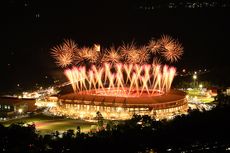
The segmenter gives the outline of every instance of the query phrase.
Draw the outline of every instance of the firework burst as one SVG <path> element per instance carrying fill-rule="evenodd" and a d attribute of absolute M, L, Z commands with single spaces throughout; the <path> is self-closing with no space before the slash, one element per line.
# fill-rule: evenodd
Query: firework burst
<path fill-rule="evenodd" d="M 151 53 L 156 54 L 160 52 L 161 50 L 160 51 L 161 46 L 160 42 L 154 39 L 151 39 L 148 44 L 147 48 Z"/>
<path fill-rule="evenodd" d="M 130 63 L 134 64 L 138 63 L 139 57 L 139 55 L 138 50 L 130 50 L 128 53 L 127 58 L 127 62 Z"/>
<path fill-rule="evenodd" d="M 120 63 L 125 64 L 125 63 L 134 64 L 145 64 L 152 60 L 154 64 L 161 63 L 159 59 L 154 59 L 157 58 L 162 57 L 162 60 L 169 61 L 170 63 L 178 61 L 181 57 L 183 53 L 183 47 L 178 41 L 173 39 L 172 37 L 167 35 L 163 35 L 160 39 L 151 39 L 147 45 L 137 47 L 133 41 L 129 44 L 124 44 L 118 48 L 112 47 L 106 50 L 101 50 L 100 45 L 94 45 L 94 47 L 87 47 L 77 48 L 77 44 L 72 40 L 66 40 L 61 44 L 52 48 L 52 55 L 56 60 L 57 65 L 61 67 L 66 67 L 73 64 L 79 65 L 83 65 L 87 64 L 89 67 L 91 63 L 92 64 L 99 66 L 103 65 L 104 62 L 109 63 L 113 65 L 113 67 L 116 63 Z"/>
<path fill-rule="evenodd" d="M 127 61 L 128 63 L 137 64 L 143 64 L 147 62 L 148 62 L 149 58 L 149 57 L 146 46 L 143 46 L 137 49 L 134 49 L 129 51 L 127 57 Z"/>
<path fill-rule="evenodd" d="M 76 53 L 75 58 L 75 60 L 78 65 L 81 65 L 85 63 L 83 62 L 95 63 L 97 62 L 99 54 L 100 53 L 96 51 L 91 48 L 87 47 L 83 47 Z"/>
<path fill-rule="evenodd" d="M 77 49 L 77 45 L 73 40 L 69 39 L 65 40 L 64 41 L 61 45 L 58 45 L 52 48 L 51 50 L 51 54 L 56 60 L 57 65 L 61 67 L 65 67 L 72 64 L 74 59 L 74 53 L 75 53 Z"/>
<path fill-rule="evenodd" d="M 147 47 L 145 46 L 143 46 L 139 48 L 138 51 L 138 63 L 141 64 L 147 63 L 149 59 L 149 56 L 147 51 Z"/>
<path fill-rule="evenodd" d="M 116 47 L 111 47 L 111 48 L 106 50 L 106 53 L 102 59 L 103 62 L 111 63 L 112 64 L 119 63 L 121 58 L 121 57 L 119 53 L 115 48 Z"/>
<path fill-rule="evenodd" d="M 183 53 L 183 47 L 178 41 L 169 36 L 164 35 L 158 40 L 151 39 L 147 45 L 137 46 L 133 42 L 130 44 L 124 44 L 119 48 L 112 47 L 102 51 L 99 45 L 94 45 L 94 47 L 86 47 L 78 48 L 74 41 L 70 40 L 66 40 L 61 44 L 51 49 L 52 50 L 51 54 L 56 60 L 58 66 L 65 67 L 74 64 L 79 65 L 70 69 L 65 70 L 65 74 L 69 80 L 75 92 L 81 92 L 85 90 L 97 89 L 102 90 L 106 94 L 110 94 L 110 88 L 120 94 L 128 96 L 134 93 L 138 96 L 146 92 L 150 95 L 155 93 L 155 91 L 160 91 L 169 92 L 171 84 L 176 72 L 175 68 L 166 66 L 161 66 L 161 61 L 158 57 L 162 57 L 162 59 L 170 62 L 174 62 L 180 59 Z M 151 60 L 152 64 L 148 64 Z"/>
<path fill-rule="evenodd" d="M 129 43 L 131 44 L 127 44 L 123 43 L 123 44 L 120 48 L 120 49 L 122 56 L 123 60 L 126 61 L 129 59 L 130 54 L 134 54 L 133 53 L 137 51 L 135 50 L 137 50 L 134 42 Z"/>
<path fill-rule="evenodd" d="M 183 53 L 183 48 L 181 44 L 176 40 L 173 40 L 172 37 L 163 35 L 161 39 L 161 43 L 164 49 L 162 53 L 166 60 L 170 62 L 174 62 L 178 61 L 181 57 Z"/>

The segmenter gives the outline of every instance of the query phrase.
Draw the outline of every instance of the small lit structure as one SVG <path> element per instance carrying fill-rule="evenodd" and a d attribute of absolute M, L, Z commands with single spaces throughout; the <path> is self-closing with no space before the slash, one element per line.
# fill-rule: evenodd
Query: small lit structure
<path fill-rule="evenodd" d="M 35 103 L 35 99 L 28 99 L 12 97 L 0 97 L 0 120 L 5 119 L 12 117 L 16 115 L 20 115 L 28 112 L 32 112 L 35 111 L 36 108 Z"/>
<path fill-rule="evenodd" d="M 197 77 L 196 72 L 193 76 L 194 84 L 194 89 L 196 87 L 196 83 Z"/>

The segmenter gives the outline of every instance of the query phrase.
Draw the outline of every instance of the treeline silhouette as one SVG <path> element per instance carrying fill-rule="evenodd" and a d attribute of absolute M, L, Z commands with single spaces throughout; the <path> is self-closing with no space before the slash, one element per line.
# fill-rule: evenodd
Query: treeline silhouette
<path fill-rule="evenodd" d="M 158 152 L 158 153 L 170 151 L 171 152 L 227 152 L 230 146 L 230 126 L 229 122 L 230 110 L 230 106 L 228 105 L 223 107 L 224 106 L 217 107 L 211 111 L 205 111 L 201 112 L 197 111 L 192 111 L 187 115 L 178 116 L 172 120 L 168 121 L 165 120 L 157 121 L 148 116 L 133 115 L 132 119 L 121 122 L 108 121 L 106 126 L 100 126 L 100 130 L 96 132 L 82 133 L 81 134 L 80 127 L 76 127 L 76 132 L 73 130 L 69 130 L 61 134 L 57 131 L 51 134 L 43 135 L 39 135 L 36 131 L 35 125 L 31 125 L 25 126 L 21 123 L 16 123 L 6 127 L 0 125 L 0 152 L 49 152 L 53 153 L 66 152 L 76 152 L 85 153 L 98 152 L 102 153 L 121 152 L 127 153 L 138 152 Z"/>

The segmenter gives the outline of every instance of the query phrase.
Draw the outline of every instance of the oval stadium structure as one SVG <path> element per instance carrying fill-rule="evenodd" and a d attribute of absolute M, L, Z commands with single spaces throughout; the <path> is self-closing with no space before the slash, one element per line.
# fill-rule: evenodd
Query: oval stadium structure
<path fill-rule="evenodd" d="M 146 90 L 139 96 L 132 96 L 132 94 L 129 96 L 123 96 L 122 93 L 114 92 L 115 88 L 112 92 L 116 94 L 103 95 L 103 91 L 98 90 L 94 90 L 84 91 L 77 93 L 70 93 L 59 96 L 58 101 L 58 107 L 53 108 L 53 112 L 57 115 L 63 115 L 68 116 L 72 118 L 78 118 L 91 119 L 95 118 L 98 111 L 101 113 L 104 118 L 109 119 L 126 119 L 131 118 L 133 114 L 148 115 L 157 119 L 161 119 L 166 118 L 170 116 L 186 112 L 188 108 L 188 104 L 186 96 L 186 93 L 176 90 L 171 90 L 166 93 L 157 92 L 149 95 Z"/>

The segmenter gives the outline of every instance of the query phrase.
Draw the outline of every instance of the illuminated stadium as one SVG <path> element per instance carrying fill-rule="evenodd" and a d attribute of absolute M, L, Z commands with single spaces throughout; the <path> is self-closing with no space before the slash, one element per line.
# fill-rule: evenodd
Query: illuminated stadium
<path fill-rule="evenodd" d="M 112 47 L 101 51 L 99 44 L 91 48 L 87 47 L 79 48 L 77 44 L 71 40 L 65 40 L 64 43 L 53 48 L 51 53 L 56 60 L 58 65 L 65 68 L 64 73 L 68 79 L 74 92 L 58 96 L 58 106 L 50 109 L 50 112 L 56 115 L 62 115 L 74 118 L 80 118 L 91 119 L 95 118 L 98 111 L 99 111 L 105 119 L 129 119 L 133 114 L 148 115 L 160 119 L 170 116 L 186 112 L 188 107 L 185 93 L 181 91 L 171 90 L 171 86 L 173 79 L 176 74 L 176 67 L 161 64 L 160 58 L 158 56 L 164 57 L 165 61 L 170 63 L 175 62 L 179 59 L 183 53 L 183 48 L 180 43 L 169 36 L 163 36 L 159 39 L 154 39 L 149 42 L 148 45 L 137 47 L 134 43 L 128 44 L 124 44 L 118 48 Z"/>

